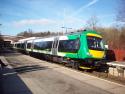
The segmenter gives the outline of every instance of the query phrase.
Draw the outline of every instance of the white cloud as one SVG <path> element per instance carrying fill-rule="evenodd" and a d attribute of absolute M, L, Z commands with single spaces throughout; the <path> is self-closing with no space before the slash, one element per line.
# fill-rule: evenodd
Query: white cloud
<path fill-rule="evenodd" d="M 70 17 L 68 16 L 63 19 L 55 19 L 57 20 L 49 19 L 44 19 L 46 18 L 40 19 L 27 19 L 13 22 L 12 24 L 13 26 L 18 28 L 19 26 L 21 28 L 29 26 L 46 26 L 44 27 L 50 26 L 48 27 L 52 26 L 56 26 L 54 27 L 58 26 L 69 25 L 74 25 L 82 23 L 86 23 L 85 22 L 84 20 L 77 17 Z"/>
<path fill-rule="evenodd" d="M 31 25 L 46 25 L 55 24 L 57 22 L 55 21 L 50 19 L 46 19 L 45 18 L 41 19 L 30 19 L 17 21 L 13 22 L 13 25 L 17 27 L 19 27 Z"/>

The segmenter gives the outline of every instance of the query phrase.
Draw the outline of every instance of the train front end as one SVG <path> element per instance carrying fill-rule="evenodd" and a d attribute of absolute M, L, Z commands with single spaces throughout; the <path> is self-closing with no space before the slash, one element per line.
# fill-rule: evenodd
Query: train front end
<path fill-rule="evenodd" d="M 99 66 L 106 66 L 105 59 L 105 48 L 102 36 L 98 33 L 95 31 L 87 31 L 89 32 L 84 32 L 86 43 L 84 43 L 83 48 L 87 48 L 85 49 L 83 49 L 84 54 L 81 56 L 85 57 L 82 59 L 84 59 L 84 63 L 81 63 L 89 67 L 94 68 L 102 68 Z M 83 43 L 82 41 L 81 44 Z"/>
<path fill-rule="evenodd" d="M 96 68 L 101 68 L 106 66 L 106 63 L 104 59 L 105 59 L 105 48 L 103 40 L 101 35 L 97 33 L 97 34 L 92 33 L 88 33 L 86 37 L 87 41 L 88 51 L 88 57 L 87 62 L 89 63 Z"/>
<path fill-rule="evenodd" d="M 89 33 L 87 35 L 87 42 L 88 48 L 88 52 L 91 58 L 99 59 L 103 59 L 105 56 L 105 51 L 104 44 L 102 38 L 103 37 L 97 34 L 93 34 Z"/>

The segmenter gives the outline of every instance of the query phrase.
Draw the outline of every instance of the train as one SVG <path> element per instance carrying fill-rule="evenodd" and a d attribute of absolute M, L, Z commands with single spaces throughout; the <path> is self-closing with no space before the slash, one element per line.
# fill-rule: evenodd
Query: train
<path fill-rule="evenodd" d="M 94 30 L 81 30 L 83 31 L 67 34 L 59 36 L 55 36 L 44 38 L 35 38 L 21 41 L 17 42 L 14 43 L 14 49 L 22 51 L 30 55 L 36 55 L 50 61 L 56 62 L 71 66 L 71 67 L 76 69 L 81 68 L 90 69 L 94 69 L 101 68 L 101 67 L 106 65 L 105 58 L 106 54 L 104 41 L 102 36 L 101 35 L 101 34 Z"/>

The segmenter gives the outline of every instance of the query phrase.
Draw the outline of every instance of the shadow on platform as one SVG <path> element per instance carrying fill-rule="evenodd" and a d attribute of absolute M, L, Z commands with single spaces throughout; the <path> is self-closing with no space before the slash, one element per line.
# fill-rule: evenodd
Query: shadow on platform
<path fill-rule="evenodd" d="M 4 69 L 0 68 L 0 94 L 32 94 L 32 93 L 29 89 L 17 74 L 13 69 L 9 68 L 2 68 Z"/>
<path fill-rule="evenodd" d="M 50 68 L 46 67 L 42 67 L 38 65 L 32 65 L 28 66 L 23 66 L 14 68 L 16 72 L 20 74 L 23 73 L 35 71 L 48 69 Z"/>

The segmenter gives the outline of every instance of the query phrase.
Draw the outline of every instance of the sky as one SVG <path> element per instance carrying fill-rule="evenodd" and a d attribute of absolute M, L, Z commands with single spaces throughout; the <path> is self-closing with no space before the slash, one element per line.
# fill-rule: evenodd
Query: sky
<path fill-rule="evenodd" d="M 72 30 L 76 30 L 85 27 L 87 22 L 91 17 L 96 16 L 98 20 L 98 25 L 104 27 L 108 27 L 112 25 L 115 21 L 117 13 L 118 0 L 0 0 L 0 30 L 3 35 L 16 35 L 21 32 L 31 29 L 34 32 L 42 32 L 49 31 L 54 32 L 65 31 L 64 28 L 62 28 L 60 27 L 72 28 Z"/>

